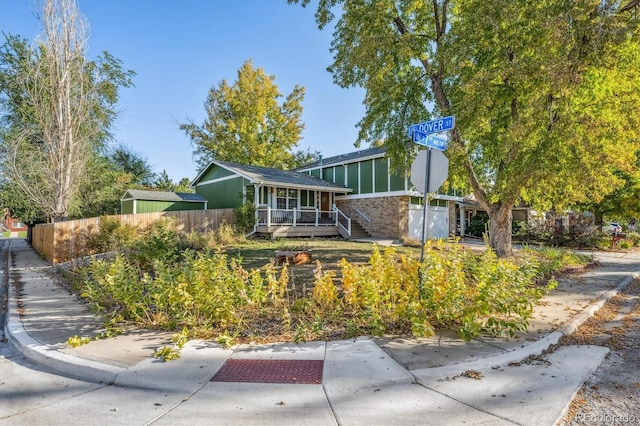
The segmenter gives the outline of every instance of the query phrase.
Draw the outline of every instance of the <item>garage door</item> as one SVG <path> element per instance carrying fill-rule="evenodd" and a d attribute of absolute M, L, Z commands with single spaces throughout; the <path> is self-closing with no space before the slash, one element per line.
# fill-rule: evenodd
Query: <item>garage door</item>
<path fill-rule="evenodd" d="M 429 224 L 429 232 L 428 234 L 430 238 L 449 238 L 449 213 L 447 207 L 429 207 L 428 215 L 427 219 Z M 416 205 L 410 205 L 409 214 L 409 236 L 414 239 L 422 240 L 423 207 Z"/>

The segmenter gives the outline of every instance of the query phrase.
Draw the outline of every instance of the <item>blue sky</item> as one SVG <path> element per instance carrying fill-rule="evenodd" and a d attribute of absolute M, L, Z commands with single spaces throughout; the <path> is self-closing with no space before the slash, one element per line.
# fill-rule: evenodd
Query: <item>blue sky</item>
<path fill-rule="evenodd" d="M 334 84 L 326 68 L 332 61 L 330 50 L 333 28 L 318 29 L 314 20 L 315 6 L 289 5 L 283 0 L 78 0 L 80 11 L 88 18 L 90 29 L 88 58 L 93 59 L 105 49 L 123 62 L 123 68 L 135 70 L 134 87 L 122 90 L 119 105 L 120 115 L 113 128 L 116 143 L 127 145 L 150 163 L 156 172 L 166 171 L 173 180 L 196 177 L 190 140 L 178 127 L 179 123 L 191 120 L 200 125 L 205 118 L 204 103 L 208 90 L 225 78 L 230 84 L 236 80 L 237 71 L 247 59 L 251 59 L 254 67 L 261 66 L 269 75 L 275 75 L 280 92 L 287 96 L 297 83 L 306 89 L 302 119 L 306 125 L 298 148 L 316 150 L 326 157 L 354 151 L 357 134 L 356 124 L 364 114 L 363 100 L 364 92 L 360 89 L 343 89 Z M 0 32 L 19 35 L 32 41 L 41 30 L 34 13 L 38 11 L 38 3 L 33 0 L 0 0 Z"/>

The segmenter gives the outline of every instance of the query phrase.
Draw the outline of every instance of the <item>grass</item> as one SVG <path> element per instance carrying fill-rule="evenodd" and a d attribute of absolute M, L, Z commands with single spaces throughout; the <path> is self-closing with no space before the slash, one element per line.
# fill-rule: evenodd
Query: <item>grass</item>
<path fill-rule="evenodd" d="M 271 240 L 265 239 L 250 239 L 245 242 L 236 244 L 232 247 L 228 247 L 222 250 L 231 258 L 240 259 L 243 266 L 247 270 L 260 268 L 274 260 L 275 250 L 296 250 L 301 249 L 310 250 L 312 254 L 312 262 L 308 264 L 290 266 L 289 272 L 297 283 L 304 282 L 308 284 L 313 283 L 316 266 L 316 261 L 320 261 L 324 272 L 334 272 L 337 278 L 341 278 L 341 269 L 339 265 L 342 259 L 346 259 L 350 263 L 354 265 L 363 265 L 368 263 L 371 256 L 373 244 L 368 242 L 357 242 L 347 241 L 340 238 L 288 239 Z M 404 254 L 411 257 L 420 258 L 420 248 L 400 246 L 396 248 L 399 254 Z"/>
<path fill-rule="evenodd" d="M 26 238 L 27 236 L 27 231 L 21 231 L 19 232 L 18 233 L 18 237 L 21 238 Z M 11 233 L 6 231 L 1 233 L 3 238 L 7 238 L 11 236 Z"/>

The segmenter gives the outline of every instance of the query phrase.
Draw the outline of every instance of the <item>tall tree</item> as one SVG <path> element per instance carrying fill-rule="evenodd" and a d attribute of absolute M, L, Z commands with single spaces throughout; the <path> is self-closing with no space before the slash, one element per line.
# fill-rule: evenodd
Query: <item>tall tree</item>
<path fill-rule="evenodd" d="M 33 204 L 47 220 L 62 220 L 70 215 L 74 206 L 78 206 L 77 198 L 86 173 L 87 165 L 109 137 L 109 127 L 116 116 L 115 105 L 118 99 L 118 87 L 131 85 L 132 72 L 122 70 L 120 62 L 106 52 L 93 62 L 86 59 L 88 24 L 77 8 L 75 0 L 47 0 L 43 3 L 41 16 L 42 32 L 35 48 L 29 48 L 24 40 L 9 35 L 2 51 L 0 89 L 4 117 L 2 133 L 3 158 L 2 169 L 5 178 Z"/>
<path fill-rule="evenodd" d="M 109 158 L 116 168 L 118 170 L 131 175 L 131 182 L 135 185 L 145 187 L 152 186 L 156 176 L 152 167 L 145 158 L 142 157 L 131 149 L 131 148 L 124 145 L 118 145 L 109 153 Z"/>
<path fill-rule="evenodd" d="M 190 121 L 179 126 L 190 138 L 195 147 L 194 154 L 200 170 L 207 166 L 212 159 L 287 169 L 297 165 L 296 159 L 300 160 L 304 155 L 292 153 L 299 141 L 304 126 L 300 119 L 302 111 L 301 103 L 304 97 L 304 88 L 296 85 L 291 93 L 280 103 L 282 96 L 275 82 L 275 76 L 267 75 L 261 67 L 254 68 L 248 59 L 238 71 L 236 81 L 230 86 L 226 80 L 222 80 L 217 87 L 210 89 L 205 105 L 207 117 L 201 126 Z"/>
<path fill-rule="evenodd" d="M 489 243 L 500 256 L 511 254 L 511 209 L 520 199 L 538 207 L 559 207 L 591 199 L 597 200 L 623 183 L 615 171 L 631 171 L 640 142 L 638 137 L 640 101 L 640 48 L 638 41 L 638 14 L 627 6 L 621 11 L 619 1 L 581 0 L 566 2 L 550 0 L 411 0 L 320 0 L 316 15 L 320 29 L 330 23 L 339 11 L 332 46 L 334 61 L 329 69 L 338 85 L 345 87 L 356 85 L 366 88 L 366 114 L 359 123 L 359 143 L 382 139 L 395 164 L 406 164 L 416 151 L 406 132 L 410 124 L 441 116 L 455 115 L 456 122 L 447 151 L 452 167 L 451 180 L 457 184 L 466 183 L 490 217 Z M 310 0 L 288 0 L 306 6 Z"/>

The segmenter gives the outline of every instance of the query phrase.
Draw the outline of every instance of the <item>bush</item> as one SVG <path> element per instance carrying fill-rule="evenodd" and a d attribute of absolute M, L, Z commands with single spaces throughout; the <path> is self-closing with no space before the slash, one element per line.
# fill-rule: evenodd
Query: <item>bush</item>
<path fill-rule="evenodd" d="M 236 227 L 240 230 L 245 233 L 254 227 L 256 223 L 256 216 L 255 218 L 256 209 L 254 204 L 250 202 L 246 202 L 241 206 L 234 209 L 236 220 Z"/>
<path fill-rule="evenodd" d="M 317 261 L 313 291 L 308 294 L 296 294 L 293 287 L 293 276 L 286 265 L 278 267 L 272 263 L 250 271 L 245 270 L 239 262 L 220 252 L 196 252 L 190 249 L 175 251 L 176 235 L 163 223 L 158 223 L 145 234 L 128 256 L 118 255 L 112 260 L 93 260 L 87 268 L 77 271 L 74 287 L 99 313 L 167 330 L 180 330 L 187 326 L 189 336 L 205 338 L 218 335 L 249 340 L 267 339 L 326 340 L 366 334 L 379 335 L 385 333 L 430 336 L 439 328 L 455 328 L 466 341 L 485 331 L 494 335 L 510 335 L 525 330 L 534 305 L 555 283 L 551 280 L 545 285 L 538 284 L 566 265 L 588 260 L 557 249 L 520 251 L 518 261 L 498 258 L 490 249 L 479 255 L 456 244 L 445 246 L 443 242 L 427 242 L 423 264 L 413 257 L 401 255 L 392 247 L 381 251 L 375 246 L 367 264 L 353 264 L 343 259 L 340 264 L 340 279 L 333 271 L 325 272 Z"/>
<path fill-rule="evenodd" d="M 482 237 L 487 230 L 487 226 L 489 219 L 488 215 L 484 213 L 478 213 L 470 218 L 470 223 L 467 232 L 471 235 L 477 237 Z"/>
<path fill-rule="evenodd" d="M 99 219 L 98 232 L 88 237 L 87 244 L 87 248 L 93 253 L 104 253 L 121 249 L 130 245 L 135 241 L 137 234 L 137 230 L 135 227 L 122 223 L 119 217 L 114 217 L 104 216 Z"/>

